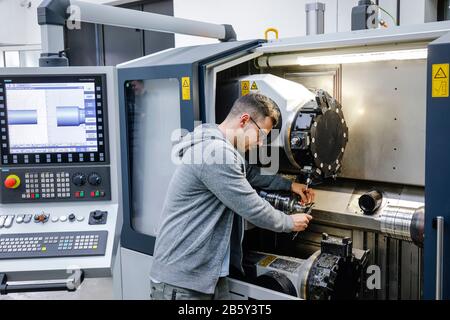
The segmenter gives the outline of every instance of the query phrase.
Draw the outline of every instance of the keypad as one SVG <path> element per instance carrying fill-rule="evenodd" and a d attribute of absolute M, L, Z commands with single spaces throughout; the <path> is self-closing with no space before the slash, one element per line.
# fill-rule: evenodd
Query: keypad
<path fill-rule="evenodd" d="M 42 198 L 46 199 L 59 198 L 71 198 L 71 185 L 70 176 L 69 172 L 59 172 L 55 173 L 51 172 L 31 173 L 27 172 L 25 174 L 25 192 L 21 194 L 22 199 L 37 199 Z"/>
<path fill-rule="evenodd" d="M 107 235 L 107 231 L 92 231 L 88 232 L 74 232 L 52 233 L 18 234 L 7 235 L 7 234 L 0 235 L 0 259 L 24 258 L 41 257 L 58 257 L 94 255 L 104 255 L 106 249 Z"/>

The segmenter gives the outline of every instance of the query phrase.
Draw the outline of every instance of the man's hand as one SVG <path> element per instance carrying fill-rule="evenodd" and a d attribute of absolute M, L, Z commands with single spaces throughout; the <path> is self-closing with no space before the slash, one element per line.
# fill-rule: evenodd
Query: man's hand
<path fill-rule="evenodd" d="M 293 231 L 297 232 L 302 231 L 303 231 L 308 227 L 310 220 L 312 220 L 313 217 L 311 215 L 305 214 L 294 214 L 290 216 L 292 217 L 294 224 Z"/>
<path fill-rule="evenodd" d="M 301 197 L 301 204 L 308 204 L 314 202 L 315 194 L 314 190 L 309 188 L 307 189 L 306 185 L 294 182 L 293 182 L 291 186 L 291 191 L 297 194 Z"/>

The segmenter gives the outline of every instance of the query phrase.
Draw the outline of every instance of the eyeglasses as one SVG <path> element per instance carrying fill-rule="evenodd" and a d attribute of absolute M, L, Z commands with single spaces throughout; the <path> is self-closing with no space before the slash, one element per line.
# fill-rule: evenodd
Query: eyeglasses
<path fill-rule="evenodd" d="M 268 136 L 268 134 L 250 117 L 248 118 L 255 124 L 258 129 L 258 140 L 262 141 L 266 141 Z"/>

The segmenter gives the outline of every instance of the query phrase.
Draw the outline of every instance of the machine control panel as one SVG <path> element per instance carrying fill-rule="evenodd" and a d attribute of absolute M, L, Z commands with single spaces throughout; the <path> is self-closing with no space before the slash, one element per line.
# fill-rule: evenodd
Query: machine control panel
<path fill-rule="evenodd" d="M 108 231 L 87 231 L 85 232 L 68 232 L 46 233 L 6 234 L 0 235 L 0 259 L 40 258 L 63 257 L 86 256 L 96 256 L 105 254 Z"/>
<path fill-rule="evenodd" d="M 111 199 L 110 180 L 110 171 L 108 166 L 99 166 L 97 167 L 75 167 L 31 169 L 25 168 L 16 168 L 7 170 L 3 170 L 0 174 L 3 183 L 1 187 L 1 203 L 19 203 L 61 201 L 102 201 Z"/>
<path fill-rule="evenodd" d="M 114 68 L 106 67 L 64 67 L 58 68 L 11 68 L 0 73 L 0 272 L 17 281 L 33 278 L 35 272 L 42 272 L 51 279 L 75 265 L 82 270 L 86 277 L 111 276 L 114 249 L 117 245 L 117 221 L 120 216 L 117 194 L 120 183 L 118 158 L 120 145 L 116 131 L 118 118 L 115 90 L 116 84 Z"/>

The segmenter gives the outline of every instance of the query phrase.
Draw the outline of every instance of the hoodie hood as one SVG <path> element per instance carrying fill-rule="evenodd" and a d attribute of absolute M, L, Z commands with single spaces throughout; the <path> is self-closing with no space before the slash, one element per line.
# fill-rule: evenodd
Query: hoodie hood
<path fill-rule="evenodd" d="M 231 145 L 229 141 L 225 137 L 217 125 L 213 124 L 203 124 L 196 127 L 193 132 L 189 133 L 185 136 L 177 143 L 173 146 L 173 151 L 176 156 L 181 159 L 189 149 L 193 147 L 198 146 L 203 142 L 209 140 L 220 140 L 227 143 Z"/>

